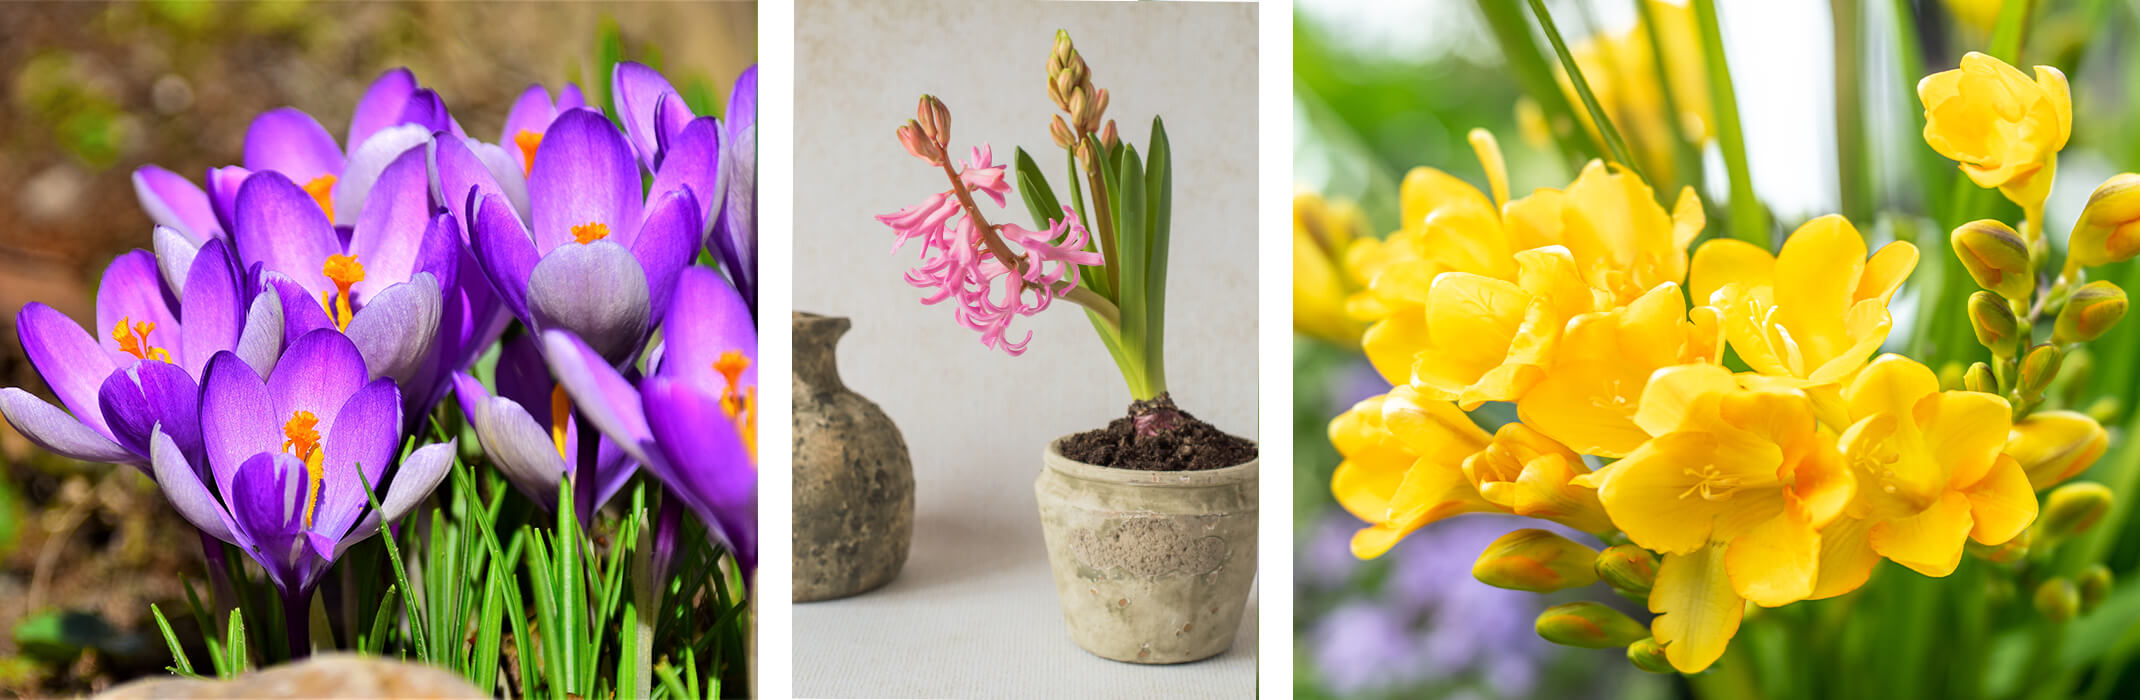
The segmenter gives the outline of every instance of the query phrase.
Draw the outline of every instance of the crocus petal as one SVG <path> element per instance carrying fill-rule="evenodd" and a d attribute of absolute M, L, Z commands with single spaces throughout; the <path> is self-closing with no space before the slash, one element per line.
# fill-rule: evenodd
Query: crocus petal
<path fill-rule="evenodd" d="M 758 66 L 754 63 L 739 74 L 723 114 L 723 118 L 731 135 L 739 134 L 746 130 L 755 129 L 756 123 L 758 84 Z"/>
<path fill-rule="evenodd" d="M 419 246 L 412 244 L 426 228 L 431 218 L 429 179 L 425 148 L 408 148 L 384 167 L 371 194 L 364 198 L 348 248 L 364 266 L 366 276 L 351 287 L 357 304 L 363 304 L 385 287 L 408 279 L 414 269 Z"/>
<path fill-rule="evenodd" d="M 248 268 L 255 262 L 263 263 L 266 269 L 286 276 L 314 292 L 335 290 L 334 284 L 323 274 L 323 265 L 329 257 L 344 253 L 341 238 L 313 197 L 280 172 L 261 172 L 248 179 L 238 193 L 234 239 L 240 258 Z"/>
<path fill-rule="evenodd" d="M 395 68 L 385 72 L 371 84 L 354 109 L 346 141 L 353 147 L 366 141 L 376 132 L 399 123 L 405 112 L 408 100 L 418 90 L 418 81 L 408 68 Z"/>
<path fill-rule="evenodd" d="M 255 118 L 247 132 L 244 149 L 244 168 L 253 171 L 277 171 L 296 181 L 307 182 L 324 175 L 340 175 L 344 165 L 343 153 L 330 134 L 312 116 L 296 109 L 285 107 L 265 112 Z"/>
<path fill-rule="evenodd" d="M 89 462 L 120 464 L 134 462 L 138 457 L 101 432 L 103 428 L 90 426 L 59 408 L 19 388 L 0 388 L 0 415 L 21 434 L 39 447 L 60 455 Z M 86 414 L 94 416 L 101 426 L 104 419 L 99 411 Z"/>
<path fill-rule="evenodd" d="M 337 536 L 346 533 L 368 503 L 363 484 L 378 484 L 400 447 L 401 405 L 399 392 L 391 380 L 380 379 L 365 385 L 337 409 L 332 432 L 323 432 L 322 478 L 311 530 Z"/>
<path fill-rule="evenodd" d="M 353 226 L 361 223 L 363 213 L 377 188 L 382 184 L 408 186 L 407 183 L 381 183 L 387 169 L 414 151 L 419 162 L 423 161 L 424 146 L 432 140 L 432 131 L 427 127 L 416 124 L 404 124 L 381 130 L 353 150 L 344 172 L 332 191 L 336 225 Z M 420 167 L 413 188 L 419 197 L 428 194 L 428 171 Z"/>
<path fill-rule="evenodd" d="M 179 336 L 180 347 L 176 357 L 188 372 L 198 375 L 213 352 L 238 348 L 243 327 L 245 308 L 233 260 L 225 244 L 219 240 L 211 240 L 201 250 L 184 279 L 181 311 L 186 331 Z"/>
<path fill-rule="evenodd" d="M 332 550 L 333 556 L 338 557 L 351 546 L 377 533 L 382 522 L 398 521 L 434 490 L 447 475 L 456 453 L 456 440 L 420 447 L 403 460 L 386 492 L 379 495 L 381 509 L 368 511 L 357 525 L 349 530 Z"/>
<path fill-rule="evenodd" d="M 354 394 L 371 379 L 359 350 L 347 336 L 331 330 L 317 330 L 306 334 L 290 345 L 267 382 L 278 427 L 297 411 L 310 411 L 318 420 L 316 428 L 321 435 L 333 434 L 338 409 Z"/>
<path fill-rule="evenodd" d="M 422 127 L 428 132 L 451 132 L 458 136 L 462 135 L 453 121 L 440 95 L 434 90 L 426 88 L 418 90 L 411 94 L 398 119 L 397 123 L 404 126 L 413 125 Z"/>
<path fill-rule="evenodd" d="M 188 463 L 184 452 L 177 447 L 173 439 L 159 429 L 153 433 L 150 450 L 153 475 L 161 491 L 180 514 L 202 532 L 226 542 L 237 543 L 230 518 L 214 495 L 209 492 L 194 465 Z"/>
<path fill-rule="evenodd" d="M 754 567 L 756 550 L 756 493 L 757 471 L 740 433 L 733 428 L 717 394 L 658 375 L 647 379 L 641 393 L 649 428 L 667 459 L 647 463 L 667 484 L 691 501 L 702 522 L 724 539 L 747 567 Z"/>
<path fill-rule="evenodd" d="M 559 108 L 553 103 L 546 88 L 540 84 L 531 84 L 518 97 L 509 111 L 496 143 L 511 147 L 507 149 L 511 159 L 525 171 L 528 166 L 525 155 L 516 142 L 523 133 L 539 137 L 555 117 Z"/>
<path fill-rule="evenodd" d="M 119 366 L 110 354 L 77 325 L 63 314 L 39 302 L 29 302 L 17 315 L 16 326 L 23 349 L 29 360 L 68 411 L 94 431 L 108 437 L 109 431 L 98 407 L 97 395 L 102 382 Z"/>
<path fill-rule="evenodd" d="M 490 144 L 464 139 L 473 153 L 507 197 L 518 215 L 524 222 L 530 220 L 526 173 L 521 167 L 514 163 L 504 148 Z"/>
<path fill-rule="evenodd" d="M 151 433 L 159 426 L 189 455 L 201 455 L 202 443 L 198 413 L 199 390 L 191 375 L 179 367 L 166 362 L 148 360 L 135 362 L 131 367 L 111 375 L 100 389 L 100 405 L 114 438 L 137 456 L 139 464 L 146 464 Z"/>
<path fill-rule="evenodd" d="M 441 311 L 441 291 L 430 273 L 419 273 L 411 281 L 394 285 L 381 292 L 373 302 L 357 312 L 344 332 L 360 353 L 373 378 L 387 377 L 404 382 L 419 369 L 433 347 Z"/>
<path fill-rule="evenodd" d="M 179 301 L 183 301 L 183 287 L 186 277 L 199 250 L 199 245 L 177 230 L 163 226 L 157 226 L 152 233 L 152 247 L 160 273 L 167 286 L 171 288 Z"/>
<path fill-rule="evenodd" d="M 430 148 L 439 190 L 434 193 L 450 212 L 466 221 L 473 221 L 477 202 L 487 196 L 501 196 L 512 205 L 514 213 L 525 209 L 525 178 L 515 177 L 513 181 L 518 190 L 517 198 L 474 149 L 488 147 L 482 143 L 458 139 L 435 139 Z"/>
<path fill-rule="evenodd" d="M 673 151 L 674 142 L 684 128 L 696 118 L 686 102 L 677 93 L 669 93 L 662 96 L 656 104 L 654 126 L 656 141 L 656 150 L 653 169 L 658 170 L 666 165 L 667 159 Z"/>
<path fill-rule="evenodd" d="M 177 345 L 182 335 L 179 322 L 174 314 L 153 254 L 136 248 L 115 258 L 100 279 L 96 302 L 100 343 L 116 366 L 137 359 L 120 351 L 120 345 L 110 331 L 123 320 L 130 325 L 147 322 L 155 325 L 146 341 L 151 348 L 167 348 Z"/>
<path fill-rule="evenodd" d="M 720 216 L 709 241 L 709 249 L 717 253 L 747 299 L 755 301 L 758 275 L 756 267 L 757 259 L 755 140 L 756 132 L 754 128 L 736 135 L 725 142 L 722 163 L 723 198 Z"/>
<path fill-rule="evenodd" d="M 193 243 L 198 244 L 219 236 L 221 231 L 208 196 L 201 188 L 182 176 L 157 166 L 149 165 L 137 169 L 132 176 L 132 182 L 143 209 L 156 224 L 174 229 Z"/>
<path fill-rule="evenodd" d="M 255 296 L 247 314 L 243 331 L 235 349 L 237 355 L 258 374 L 264 376 L 270 374 L 280 357 L 285 338 L 285 324 L 283 319 L 281 295 L 273 293 L 265 293 Z"/>
<path fill-rule="evenodd" d="M 553 330 L 542 333 L 543 355 L 553 375 L 573 399 L 576 410 L 604 434 L 610 437 L 635 460 L 649 464 L 653 439 L 642 406 L 638 390 L 581 339 L 567 332 Z"/>
<path fill-rule="evenodd" d="M 540 257 L 529 234 L 504 199 L 491 194 L 478 201 L 471 229 L 473 253 L 505 306 L 524 322 L 533 323 L 527 301 L 529 280 Z"/>
<path fill-rule="evenodd" d="M 650 172 L 656 167 L 654 157 L 658 149 L 655 110 L 662 96 L 676 91 L 661 73 L 639 63 L 626 61 L 617 63 L 613 68 L 612 85 L 615 111 L 631 136 L 631 143 Z"/>
<path fill-rule="evenodd" d="M 305 465 L 290 454 L 265 452 L 252 456 L 238 469 L 230 490 L 224 493 L 235 530 L 253 542 L 247 551 L 281 588 L 301 587 L 305 582 L 301 565 L 305 543 L 301 536 L 302 516 L 309 490 Z"/>
<path fill-rule="evenodd" d="M 688 186 L 702 208 L 702 217 L 717 215 L 720 197 L 721 138 L 718 122 L 711 117 L 692 120 L 667 142 L 664 155 L 674 155 L 664 160 L 648 191 L 651 196 L 657 197 L 676 189 Z"/>
<path fill-rule="evenodd" d="M 693 262 L 698 246 L 702 224 L 701 210 L 691 190 L 677 189 L 658 196 L 637 238 L 632 245 L 632 254 L 638 260 L 650 293 L 649 319 L 659 319 L 665 317 L 678 274 Z"/>
<path fill-rule="evenodd" d="M 286 415 L 278 415 L 267 386 L 250 366 L 231 353 L 217 353 L 209 362 L 203 378 L 200 414 L 205 452 L 220 494 L 231 494 L 231 482 L 240 466 L 257 454 L 279 450 L 284 437 L 281 428 Z"/>
<path fill-rule="evenodd" d="M 504 397 L 483 398 L 480 403 L 468 408 L 471 423 L 485 452 L 518 490 L 547 509 L 555 509 L 558 486 L 568 466 L 556 449 L 550 432 L 539 425 L 522 405 Z"/>
<path fill-rule="evenodd" d="M 250 170 L 237 166 L 228 166 L 219 168 L 210 168 L 207 172 L 206 189 L 212 209 L 221 228 L 228 238 L 235 230 L 235 207 L 236 197 L 244 182 L 252 174 Z"/>
<path fill-rule="evenodd" d="M 317 297 L 299 283 L 277 272 L 262 273 L 263 292 L 261 296 L 276 296 L 284 325 L 283 346 L 295 342 L 297 338 L 316 330 L 335 328 L 333 321 L 327 316 Z"/>
<path fill-rule="evenodd" d="M 597 225 L 608 227 L 608 240 L 629 247 L 642 217 L 642 182 L 629 145 L 601 113 L 581 108 L 561 114 L 549 127 L 528 178 L 534 238 L 538 250 L 546 253 L 562 244 L 575 241 L 574 226 Z"/>
<path fill-rule="evenodd" d="M 659 371 L 662 375 L 678 377 L 695 386 L 708 387 L 722 386 L 726 379 L 713 367 L 726 352 L 740 352 L 750 361 L 740 378 L 739 387 L 756 386 L 757 345 L 755 323 L 741 297 L 718 274 L 707 268 L 691 267 L 682 272 L 676 284 L 674 300 L 663 324 L 664 351 Z"/>
<path fill-rule="evenodd" d="M 649 327 L 649 283 L 637 260 L 627 249 L 603 239 L 590 243 L 564 246 L 544 256 L 530 274 L 528 306 L 538 329 L 566 329 L 586 340 L 613 363 L 621 363 L 638 348 Z M 600 294 L 588 293 L 599 288 Z"/>

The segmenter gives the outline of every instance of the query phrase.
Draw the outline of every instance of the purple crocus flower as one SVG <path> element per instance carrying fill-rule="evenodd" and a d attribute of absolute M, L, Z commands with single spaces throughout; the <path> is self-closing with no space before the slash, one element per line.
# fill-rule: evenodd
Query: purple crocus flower
<path fill-rule="evenodd" d="M 641 347 L 654 320 L 665 313 L 678 271 L 690 263 L 697 247 L 702 215 L 692 192 L 683 188 L 655 195 L 650 206 L 642 199 L 640 175 L 627 142 L 600 113 L 586 109 L 568 109 L 548 127 L 528 179 L 532 228 L 523 225 L 503 196 L 479 193 L 471 229 L 474 253 L 508 310 L 534 330 L 565 329 L 586 340 L 614 363 L 622 363 Z"/>
<path fill-rule="evenodd" d="M 505 148 L 524 175 L 532 168 L 534 157 L 551 122 L 564 111 L 587 106 L 584 96 L 576 85 L 567 83 L 561 88 L 554 103 L 547 89 L 539 84 L 530 85 L 513 104 L 503 125 L 497 144 Z"/>
<path fill-rule="evenodd" d="M 462 371 L 453 375 L 453 390 L 486 455 L 518 490 L 548 510 L 555 510 L 559 484 L 580 456 L 581 422 L 568 420 L 569 397 L 548 374 L 535 336 L 522 335 L 504 344 L 495 369 L 497 392 L 495 396 L 472 376 Z M 595 435 L 599 440 L 594 501 L 580 506 L 586 513 L 598 509 L 630 479 L 637 467 L 607 436 Z"/>
<path fill-rule="evenodd" d="M 736 291 L 712 269 L 694 267 L 684 270 L 677 284 L 676 297 L 665 318 L 657 367 L 635 387 L 606 357 L 568 331 L 544 332 L 544 355 L 552 372 L 586 418 L 677 494 L 712 534 L 726 544 L 748 570 L 755 570 L 757 547 L 756 516 L 756 334 L 751 315 Z"/>
<path fill-rule="evenodd" d="M 640 159 L 655 176 L 651 191 L 658 193 L 688 186 L 703 206 L 705 249 L 719 260 L 751 308 L 755 311 L 757 282 L 755 159 L 757 73 L 755 64 L 744 70 L 734 85 L 726 110 L 726 120 L 694 115 L 676 90 L 658 72 L 640 64 L 622 61 L 613 68 L 614 101 Z"/>
<path fill-rule="evenodd" d="M 258 562 L 283 595 L 292 656 L 302 656 L 308 647 L 309 596 L 324 572 L 350 546 L 377 532 L 380 523 L 406 514 L 441 482 L 454 453 L 453 441 L 421 447 L 404 458 L 389 485 L 385 477 L 402 443 L 401 399 L 390 379 L 373 379 L 356 345 L 339 332 L 322 329 L 307 333 L 289 346 L 265 378 L 233 353 L 219 352 L 209 361 L 200 394 L 200 431 L 206 460 L 190 458 L 166 429 L 155 430 L 151 451 L 154 476 L 173 506 L 203 532 L 238 546 Z M 376 493 L 382 509 L 368 509 L 367 488 Z"/>
<path fill-rule="evenodd" d="M 52 405 L 19 388 L 0 389 L 0 413 L 27 438 L 49 451 L 85 461 L 129 464 L 148 471 L 150 429 L 161 422 L 181 449 L 198 454 L 197 387 L 204 366 L 215 352 L 228 351 L 262 371 L 270 370 L 283 345 L 281 306 L 272 295 L 254 295 L 237 275 L 237 268 L 222 241 L 212 240 L 195 256 L 183 280 L 184 302 L 175 304 L 150 253 L 138 249 L 115 258 L 102 277 L 97 296 L 97 328 L 110 330 L 95 338 L 63 314 L 41 303 L 28 303 L 17 315 L 17 330 L 26 355 L 66 409 Z"/>

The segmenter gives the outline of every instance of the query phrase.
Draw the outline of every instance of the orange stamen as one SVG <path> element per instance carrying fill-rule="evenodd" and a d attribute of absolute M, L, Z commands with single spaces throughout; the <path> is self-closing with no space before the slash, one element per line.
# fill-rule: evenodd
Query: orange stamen
<path fill-rule="evenodd" d="M 312 526 L 320 485 L 324 478 L 323 452 L 320 448 L 320 435 L 316 428 L 318 420 L 310 411 L 296 410 L 282 429 L 286 439 L 283 445 L 285 451 L 300 458 L 307 468 L 308 486 L 302 525 L 308 529 Z"/>
<path fill-rule="evenodd" d="M 597 222 L 592 222 L 585 224 L 573 226 L 571 232 L 578 243 L 587 244 L 607 237 L 610 233 L 610 229 L 604 224 Z"/>
<path fill-rule="evenodd" d="M 569 463 L 574 457 L 567 453 L 567 430 L 571 404 L 569 396 L 561 384 L 554 387 L 551 396 L 551 415 L 552 419 L 551 436 L 555 447 L 561 458 Z"/>
<path fill-rule="evenodd" d="M 514 136 L 513 140 L 523 154 L 524 174 L 531 174 L 533 163 L 538 149 L 544 135 L 530 130 L 521 130 Z"/>
<path fill-rule="evenodd" d="M 742 372 L 749 368 L 751 361 L 739 351 L 731 350 L 721 353 L 712 367 L 724 377 L 725 383 L 720 398 L 723 412 L 733 423 L 742 437 L 754 467 L 756 463 L 756 387 L 738 389 Z"/>
<path fill-rule="evenodd" d="M 130 317 L 123 317 L 114 325 L 112 338 L 119 343 L 121 351 L 142 360 L 154 359 L 170 363 L 168 350 L 148 345 L 148 337 L 157 325 L 151 321 L 132 322 Z"/>
<path fill-rule="evenodd" d="M 350 304 L 350 291 L 353 285 L 365 279 L 364 268 L 353 255 L 332 255 L 323 264 L 322 273 L 337 286 L 336 293 L 322 292 L 322 303 L 339 330 L 345 330 L 354 314 Z"/>
<path fill-rule="evenodd" d="M 334 217 L 334 211 L 331 196 L 333 188 L 338 180 L 337 176 L 330 174 L 323 174 L 305 183 L 302 187 L 315 201 L 321 208 L 331 222 Z"/>

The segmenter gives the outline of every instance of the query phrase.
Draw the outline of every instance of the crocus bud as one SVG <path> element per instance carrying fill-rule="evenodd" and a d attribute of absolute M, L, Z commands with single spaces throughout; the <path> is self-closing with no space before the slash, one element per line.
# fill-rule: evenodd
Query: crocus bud
<path fill-rule="evenodd" d="M 1594 649 L 1627 646 L 1650 636 L 1650 632 L 1646 627 L 1618 611 L 1593 600 L 1553 606 L 1543 611 L 1536 620 L 1535 628 L 1540 637 L 1557 644 Z"/>
<path fill-rule="evenodd" d="M 2004 451 L 2021 465 L 2034 489 L 2040 491 L 2048 489 L 2082 472 L 2094 463 L 2107 450 L 2108 434 L 2100 423 L 2086 415 L 2069 411 L 2038 411 L 2013 424 Z"/>
<path fill-rule="evenodd" d="M 2140 251 L 2140 174 L 2122 173 L 2110 178 L 2097 188 L 2091 196 L 2069 239 L 2068 256 L 2080 265 L 2091 267 L 2128 260 Z"/>
<path fill-rule="evenodd" d="M 2037 345 L 2029 349 L 2021 361 L 2019 384 L 2024 396 L 2033 397 L 2040 397 L 2058 373 L 2063 359 L 2063 352 L 2058 346 L 2046 343 Z"/>
<path fill-rule="evenodd" d="M 2113 282 L 2099 280 L 2083 285 L 2074 291 L 2057 317 L 2054 328 L 2053 343 L 2067 343 L 2092 341 L 2114 326 L 2126 312 L 2128 302 L 2125 292 Z"/>
<path fill-rule="evenodd" d="M 2081 603 L 2078 589 L 2072 580 L 2062 577 L 2058 577 L 2045 582 L 2037 588 L 2033 600 L 2035 609 L 2051 621 L 2061 623 L 2070 620 L 2078 613 Z"/>
<path fill-rule="evenodd" d="M 1989 365 L 1982 362 L 1977 362 L 1972 364 L 1963 376 L 1962 381 L 1963 388 L 1969 391 L 1996 394 L 2000 393 L 1997 384 L 1995 376 Z"/>
<path fill-rule="evenodd" d="M 1659 562 L 1654 554 L 1636 545 L 1617 545 L 1608 548 L 1599 554 L 1595 561 L 1595 572 L 1598 578 L 1619 591 L 1638 596 L 1647 596 L 1654 583 Z"/>
<path fill-rule="evenodd" d="M 944 153 L 924 134 L 918 122 L 911 120 L 897 130 L 898 138 L 909 153 L 932 164 L 941 164 L 944 159 Z"/>
<path fill-rule="evenodd" d="M 1071 148 L 1075 145 L 1077 138 L 1063 119 L 1062 115 L 1053 115 L 1050 126 L 1050 130 L 1054 143 L 1060 147 L 1067 149 Z"/>
<path fill-rule="evenodd" d="M 1960 226 L 1952 232 L 1950 243 L 1960 261 L 1979 286 L 2008 299 L 2025 299 L 2033 286 L 2028 244 L 2008 226 L 1995 220 L 1978 220 Z"/>
<path fill-rule="evenodd" d="M 1552 532 L 1538 529 L 1521 529 L 1509 533 L 1494 541 L 1476 560 L 1472 573 L 1479 581 L 1497 587 L 1543 593 L 1589 585 L 1598 579 L 1592 565 L 1598 552 Z"/>
<path fill-rule="evenodd" d="M 2084 569 L 2075 579 L 2083 612 L 2091 611 L 2101 604 L 2113 585 L 2113 574 L 2107 566 L 2101 563 L 2095 563 Z"/>
<path fill-rule="evenodd" d="M 1991 350 L 1994 356 L 2004 358 L 2013 356 L 2018 345 L 2018 319 L 2007 300 L 1991 292 L 1981 290 L 1971 294 L 1968 301 L 1968 313 L 1972 328 L 1980 344 Z"/>
<path fill-rule="evenodd" d="M 1627 648 L 1629 661 L 1640 670 L 1651 673 L 1674 673 L 1677 671 L 1670 664 L 1664 653 L 1663 646 L 1656 642 L 1654 638 L 1645 638 L 1630 644 Z"/>
<path fill-rule="evenodd" d="M 2057 540 L 2084 533 L 2099 523 L 2114 501 L 2113 493 L 2107 486 L 2094 482 L 2074 482 L 2055 488 L 2046 498 L 2038 524 L 2046 538 Z"/>

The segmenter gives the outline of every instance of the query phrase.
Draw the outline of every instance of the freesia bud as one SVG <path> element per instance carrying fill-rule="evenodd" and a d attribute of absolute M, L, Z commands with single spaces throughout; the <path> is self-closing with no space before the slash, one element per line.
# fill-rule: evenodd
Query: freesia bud
<path fill-rule="evenodd" d="M 2110 569 L 2102 563 L 2095 563 L 2084 569 L 2075 579 L 2083 612 L 2091 611 L 2101 604 L 2112 587 L 2113 575 Z"/>
<path fill-rule="evenodd" d="M 1066 149 L 1073 147 L 1077 139 L 1061 115 L 1053 115 L 1050 127 L 1050 132 L 1055 144 Z"/>
<path fill-rule="evenodd" d="M 1617 545 L 1608 548 L 1599 554 L 1595 562 L 1595 572 L 1598 578 L 1617 590 L 1638 596 L 1647 596 L 1654 584 L 1658 565 L 1657 557 L 1647 550 L 1634 545 Z"/>
<path fill-rule="evenodd" d="M 1651 635 L 1646 627 L 1618 611 L 1593 600 L 1553 606 L 1543 611 L 1536 620 L 1535 628 L 1540 637 L 1558 644 L 1583 648 L 1598 649 L 1630 645 Z"/>
<path fill-rule="evenodd" d="M 2123 408 L 2122 401 L 2115 397 L 2106 396 L 2097 399 L 2086 407 L 2086 415 L 2099 423 L 2117 423 L 2123 416 Z"/>
<path fill-rule="evenodd" d="M 1627 651 L 1630 662 L 1639 669 L 1651 673 L 1675 673 L 1676 669 L 1671 666 L 1664 653 L 1663 646 L 1656 642 L 1654 638 L 1644 638 L 1629 645 Z"/>
<path fill-rule="evenodd" d="M 2061 623 L 2070 620 L 2078 613 L 2081 603 L 2078 589 L 2072 580 L 2062 577 L 2058 577 L 2047 581 L 2037 588 L 2034 597 L 2034 606 L 2038 612 L 2052 621 Z"/>
<path fill-rule="evenodd" d="M 2126 312 L 2128 302 L 2125 292 L 2113 282 L 2099 280 L 2085 284 L 2075 291 L 2057 317 L 2054 328 L 2053 343 L 2067 343 L 2092 341 L 2114 326 Z"/>
<path fill-rule="evenodd" d="M 2113 493 L 2107 486 L 2094 482 L 2075 482 L 2058 487 L 2046 497 L 2038 527 L 2042 528 L 2044 537 L 2053 540 L 2062 539 L 2087 532 L 2100 522 L 2114 501 Z"/>
<path fill-rule="evenodd" d="M 2021 361 L 2019 384 L 2024 396 L 2033 397 L 2040 397 L 2059 372 L 2063 359 L 2063 352 L 2058 346 L 2046 343 L 2037 345 L 2029 349 Z"/>
<path fill-rule="evenodd" d="M 1598 580 L 1592 565 L 1598 552 L 1555 533 L 1538 529 L 1521 529 L 1509 533 L 1494 541 L 1476 560 L 1472 573 L 1479 581 L 1497 587 L 1543 593 L 1590 585 Z"/>
<path fill-rule="evenodd" d="M 1940 365 L 1937 371 L 1937 381 L 1941 390 L 1946 391 L 1966 388 L 1965 380 L 1967 367 L 1959 362 L 1949 361 Z"/>
<path fill-rule="evenodd" d="M 1971 294 L 1968 303 L 1968 312 L 1973 330 L 1979 343 L 1990 350 L 1995 357 L 2003 358 L 2012 357 L 2018 344 L 2018 319 L 2008 301 L 1992 292 L 1980 290 Z"/>
<path fill-rule="evenodd" d="M 1966 550 L 1974 556 L 1995 563 L 2003 564 L 2018 561 L 2028 554 L 2033 539 L 2034 529 L 2026 529 L 2004 543 L 1997 545 L 1985 545 L 1972 540 L 1965 542 Z"/>
<path fill-rule="evenodd" d="M 2000 393 L 1997 384 L 1995 376 L 1990 366 L 1982 362 L 1977 362 L 1972 364 L 1963 376 L 1962 381 L 1963 388 L 1969 391 L 1996 394 Z"/>
<path fill-rule="evenodd" d="M 2122 173 L 2108 179 L 2093 192 L 2069 239 L 2068 255 L 2080 265 L 2090 267 L 2119 262 L 2132 258 L 2140 249 L 2140 174 Z"/>
<path fill-rule="evenodd" d="M 1952 232 L 1950 243 L 1960 261 L 1978 285 L 2007 299 L 2025 299 L 2033 287 L 2028 244 L 2008 226 L 1995 220 L 1979 220 L 1962 225 Z"/>
<path fill-rule="evenodd" d="M 2035 491 L 2046 490 L 2082 472 L 2094 463 L 2107 450 L 2108 434 L 2099 422 L 2085 415 L 2070 411 L 2038 411 L 2013 424 L 2004 452 L 2020 463 Z"/>

